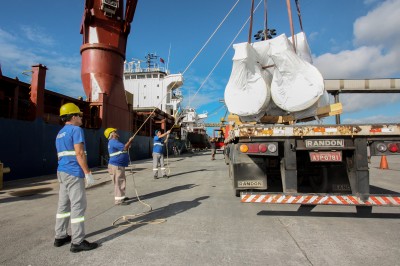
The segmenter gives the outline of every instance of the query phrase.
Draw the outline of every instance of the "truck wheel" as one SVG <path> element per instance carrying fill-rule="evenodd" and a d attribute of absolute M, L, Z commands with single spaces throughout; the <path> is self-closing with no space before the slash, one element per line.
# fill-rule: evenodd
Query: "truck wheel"
<path fill-rule="evenodd" d="M 372 206 L 356 206 L 357 215 L 360 216 L 364 217 L 366 216 L 370 216 L 372 212 Z"/>
<path fill-rule="evenodd" d="M 240 197 L 240 190 L 236 190 L 235 188 L 234 193 L 234 194 L 236 197 Z"/>

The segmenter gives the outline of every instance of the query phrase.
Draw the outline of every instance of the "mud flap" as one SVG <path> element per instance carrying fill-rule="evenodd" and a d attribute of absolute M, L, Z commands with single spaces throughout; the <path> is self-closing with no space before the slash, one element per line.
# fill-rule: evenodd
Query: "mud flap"
<path fill-rule="evenodd" d="M 242 190 L 250 189 L 267 190 L 267 177 L 264 171 L 256 164 L 242 163 L 234 164 L 232 168 L 233 172 L 233 176 L 234 188 Z"/>
<path fill-rule="evenodd" d="M 285 140 L 284 147 L 284 158 L 281 159 L 280 169 L 283 191 L 285 193 L 297 193 L 297 168 L 295 144 L 295 140 Z"/>

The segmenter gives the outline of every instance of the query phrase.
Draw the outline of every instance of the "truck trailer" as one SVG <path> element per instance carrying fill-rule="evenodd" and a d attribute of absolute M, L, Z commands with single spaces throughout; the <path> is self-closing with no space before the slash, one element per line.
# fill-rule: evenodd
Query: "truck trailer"
<path fill-rule="evenodd" d="M 340 124 L 340 114 L 336 114 L 336 124 L 306 124 L 301 121 L 291 121 L 289 117 L 264 117 L 255 123 L 241 123 L 239 117 L 231 114 L 228 118 L 230 128 L 226 139 L 225 160 L 229 167 L 229 175 L 232 180 L 234 194 L 241 197 L 242 202 L 274 203 L 279 204 L 328 205 L 377 206 L 400 206 L 400 195 L 370 195 L 369 164 L 371 156 L 400 156 L 400 124 Z M 338 100 L 339 93 L 379 93 L 386 92 L 393 93 L 400 92 L 400 79 L 383 79 L 381 80 L 325 80 L 325 89 Z M 336 112 L 335 108 L 342 108 L 336 103 L 330 106 L 330 112 L 319 115 L 326 116 Z M 311 120 L 319 118 L 317 116 L 310 117 Z M 373 88 L 370 84 L 377 84 Z"/>

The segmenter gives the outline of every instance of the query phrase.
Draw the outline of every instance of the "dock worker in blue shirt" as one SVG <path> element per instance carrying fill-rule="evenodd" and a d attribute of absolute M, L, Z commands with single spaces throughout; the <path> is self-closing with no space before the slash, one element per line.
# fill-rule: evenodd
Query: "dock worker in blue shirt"
<path fill-rule="evenodd" d="M 119 135 L 116 128 L 107 128 L 104 132 L 105 137 L 109 140 L 108 145 L 108 151 L 110 157 L 108 167 L 109 174 L 111 175 L 114 185 L 114 201 L 115 205 L 128 205 L 127 201 L 129 198 L 125 196 L 126 194 L 126 180 L 125 169 L 129 164 L 129 155 L 128 151 L 134 138 L 132 136 L 125 145 L 119 141 Z"/>
<path fill-rule="evenodd" d="M 158 167 L 160 166 L 161 173 L 163 178 L 168 178 L 168 176 L 166 173 L 166 169 L 164 166 L 164 148 L 163 150 L 164 142 L 164 137 L 168 135 L 169 135 L 170 131 L 169 129 L 165 134 L 164 132 L 163 134 L 161 130 L 156 130 L 153 145 L 153 154 L 152 152 L 153 159 L 153 169 L 154 179 L 158 179 Z"/>
<path fill-rule="evenodd" d="M 58 158 L 57 178 L 60 184 L 59 189 L 59 198 L 56 218 L 54 247 L 60 247 L 71 242 L 70 252 L 76 252 L 92 250 L 98 247 L 98 243 L 90 243 L 85 240 L 85 232 L 84 223 L 87 204 L 85 188 L 85 180 L 86 182 L 86 187 L 93 185 L 95 182 L 88 166 L 87 162 L 85 141 L 83 129 L 81 128 L 83 115 L 78 106 L 73 103 L 66 103 L 60 109 L 60 116 L 65 125 L 59 132 L 56 138 L 56 146 Z M 72 237 L 67 233 L 70 221 L 71 225 Z"/>

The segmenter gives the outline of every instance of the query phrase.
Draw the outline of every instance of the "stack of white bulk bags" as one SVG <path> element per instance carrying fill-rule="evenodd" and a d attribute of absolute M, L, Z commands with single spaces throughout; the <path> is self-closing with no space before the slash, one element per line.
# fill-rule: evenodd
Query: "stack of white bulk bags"
<path fill-rule="evenodd" d="M 225 89 L 224 97 L 225 103 L 229 111 L 230 112 L 240 116 L 242 121 L 256 121 L 263 116 L 270 100 L 270 86 L 271 78 L 262 68 L 259 57 L 252 45 L 248 43 L 240 43 L 233 45 L 235 52 L 233 59 L 233 66 L 230 78 Z"/>
<path fill-rule="evenodd" d="M 283 34 L 275 38 L 251 44 L 241 43 L 233 45 L 235 52 L 233 59 L 233 66 L 230 78 L 225 90 L 225 104 L 230 112 L 239 116 L 242 122 L 258 122 L 263 115 L 278 116 L 292 115 L 296 119 L 313 116 L 318 108 L 329 104 L 329 97 L 325 89 L 322 75 L 312 64 L 312 56 L 304 33 L 300 32 L 294 36 L 296 47 L 296 52 L 291 42 L 292 38 L 288 38 Z"/>

